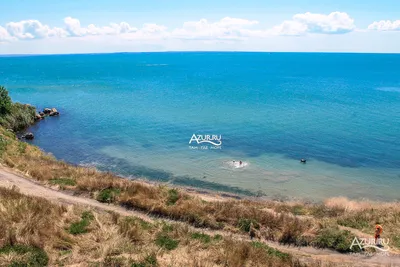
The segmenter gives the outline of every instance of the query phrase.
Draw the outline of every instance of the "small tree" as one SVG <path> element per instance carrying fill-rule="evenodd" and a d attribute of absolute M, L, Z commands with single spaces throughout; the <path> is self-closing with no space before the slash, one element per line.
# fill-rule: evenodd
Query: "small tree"
<path fill-rule="evenodd" d="M 2 116 L 9 113 L 11 110 L 12 104 L 11 99 L 8 94 L 8 92 L 5 87 L 1 86 L 0 87 L 0 116 Z"/>

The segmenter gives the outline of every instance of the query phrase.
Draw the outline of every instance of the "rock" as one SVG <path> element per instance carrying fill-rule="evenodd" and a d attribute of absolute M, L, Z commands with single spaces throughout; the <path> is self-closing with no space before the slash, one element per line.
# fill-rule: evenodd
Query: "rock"
<path fill-rule="evenodd" d="M 35 114 L 35 121 L 41 120 L 42 118 L 43 117 L 39 114 Z"/>
<path fill-rule="evenodd" d="M 27 133 L 22 137 L 25 138 L 27 140 L 33 140 L 34 138 L 34 137 L 33 133 Z"/>
<path fill-rule="evenodd" d="M 56 108 L 52 108 L 51 111 L 53 113 L 58 113 L 58 112 Z"/>
<path fill-rule="evenodd" d="M 44 112 L 39 112 L 39 114 L 42 118 L 46 115 L 45 114 Z"/>
<path fill-rule="evenodd" d="M 50 116 L 58 116 L 59 114 L 59 112 L 53 112 L 48 115 Z"/>
<path fill-rule="evenodd" d="M 53 111 L 49 108 L 45 108 L 43 111 L 44 115 L 45 113 L 46 115 L 51 113 Z"/>

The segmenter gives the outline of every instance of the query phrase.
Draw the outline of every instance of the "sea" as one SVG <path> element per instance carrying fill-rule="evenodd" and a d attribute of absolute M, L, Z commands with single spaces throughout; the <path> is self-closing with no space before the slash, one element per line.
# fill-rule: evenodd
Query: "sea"
<path fill-rule="evenodd" d="M 28 129 L 36 136 L 32 143 L 61 160 L 77 165 L 95 167 L 102 171 L 110 171 L 131 179 L 143 179 L 180 186 L 231 193 L 247 196 L 259 196 L 277 199 L 297 199 L 319 201 L 332 197 L 343 196 L 353 199 L 367 199 L 391 201 L 400 199 L 400 54 L 301 53 L 211 52 L 165 52 L 159 53 L 131 53 L 15 56 L 0 57 L 0 84 L 5 86 L 14 101 L 31 104 L 40 109 L 55 107 L 60 113 L 60 117 L 49 117 Z"/>

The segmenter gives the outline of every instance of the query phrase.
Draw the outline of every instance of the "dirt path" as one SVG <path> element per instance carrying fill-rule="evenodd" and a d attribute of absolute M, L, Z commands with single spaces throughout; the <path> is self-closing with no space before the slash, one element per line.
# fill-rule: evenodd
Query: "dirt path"
<path fill-rule="evenodd" d="M 45 187 L 40 184 L 12 171 L 0 166 L 0 186 L 9 188 L 14 186 L 18 187 L 21 193 L 28 195 L 40 197 L 44 198 L 55 203 L 71 204 L 78 205 L 88 206 L 100 211 L 111 211 L 126 216 L 135 216 L 149 222 L 153 222 L 159 219 L 145 213 L 129 209 L 129 210 L 119 206 L 104 204 L 92 199 L 71 195 L 64 192 Z M 278 243 L 265 240 L 258 240 L 274 248 L 278 249 L 284 252 L 290 253 L 301 259 L 302 261 L 319 260 L 323 262 L 329 262 L 338 263 L 338 266 L 375 266 L 380 266 L 391 267 L 400 266 L 400 259 L 399 255 L 391 254 L 389 256 L 385 255 L 365 256 L 357 256 L 339 253 L 331 250 L 321 249 L 317 249 L 310 247 L 301 247 L 285 246 Z M 189 226 L 192 230 L 201 231 L 210 234 L 219 234 L 225 236 L 229 236 L 237 240 L 249 241 L 248 237 L 244 235 L 236 234 L 224 231 L 217 231 L 206 229 L 199 229 Z M 170 222 L 186 225 L 184 222 Z"/>

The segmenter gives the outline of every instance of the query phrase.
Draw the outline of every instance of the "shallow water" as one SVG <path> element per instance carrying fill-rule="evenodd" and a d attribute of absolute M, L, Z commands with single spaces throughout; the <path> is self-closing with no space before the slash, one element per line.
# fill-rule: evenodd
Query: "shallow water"
<path fill-rule="evenodd" d="M 123 175 L 179 184 L 247 194 L 264 194 L 274 197 L 288 197 L 318 199 L 340 195 L 356 198 L 365 197 L 386 200 L 399 199 L 400 181 L 400 96 L 400 55 L 377 54 L 231 53 L 136 53 L 128 54 L 77 55 L 21 57 L 0 57 L 0 84 L 7 86 L 13 99 L 40 107 L 57 107 L 62 115 L 58 118 L 49 118 L 29 129 L 37 135 L 33 143 L 59 158 L 76 164 L 93 165 L 103 170 L 111 170 Z M 222 146 L 213 148 L 208 144 L 188 143 L 193 135 L 222 135 Z M 229 163 L 234 160 L 246 162 L 246 166 L 240 167 Z M 307 158 L 307 164 L 298 163 L 301 158 Z"/>

